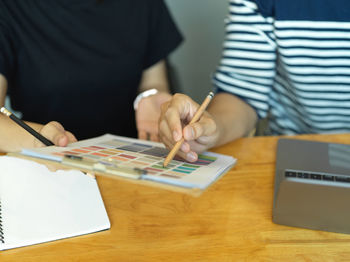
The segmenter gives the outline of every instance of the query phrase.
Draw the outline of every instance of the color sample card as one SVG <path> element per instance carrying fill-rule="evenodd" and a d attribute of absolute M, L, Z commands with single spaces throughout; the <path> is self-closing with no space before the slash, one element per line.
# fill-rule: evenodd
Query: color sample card
<path fill-rule="evenodd" d="M 198 160 L 193 163 L 189 163 L 177 158 L 171 161 L 167 167 L 163 167 L 163 163 L 165 158 L 169 152 L 162 144 L 158 143 L 123 137 L 107 134 L 100 137 L 85 140 L 74 143 L 65 148 L 59 147 L 50 147 L 26 150 L 21 153 L 37 157 L 49 154 L 54 158 L 49 160 L 59 161 L 66 155 L 71 155 L 108 165 L 112 164 L 117 166 L 143 169 L 147 171 L 143 179 L 166 183 L 184 187 L 199 188 L 203 189 L 213 182 L 224 172 L 234 165 L 236 159 L 228 156 L 208 152 L 199 155 Z"/>

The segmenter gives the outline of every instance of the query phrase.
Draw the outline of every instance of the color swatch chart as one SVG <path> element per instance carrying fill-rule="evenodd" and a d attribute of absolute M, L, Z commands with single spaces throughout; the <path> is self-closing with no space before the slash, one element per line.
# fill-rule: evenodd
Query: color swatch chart
<path fill-rule="evenodd" d="M 229 166 L 232 161 L 223 162 L 224 156 L 212 153 L 206 153 L 199 155 L 198 160 L 193 163 L 185 162 L 178 158 L 171 161 L 167 167 L 163 167 L 164 158 L 168 155 L 169 151 L 161 144 L 152 142 L 129 138 L 120 137 L 107 134 L 101 137 L 85 140 L 72 144 L 65 148 L 55 147 L 44 148 L 35 150 L 43 151 L 55 156 L 60 157 L 67 155 L 72 155 L 99 162 L 108 164 L 112 162 L 119 166 L 134 167 L 147 170 L 147 179 L 150 180 L 168 183 L 188 187 L 196 187 L 201 180 L 205 184 L 211 183 L 209 177 L 215 177 L 219 174 L 218 170 L 222 169 L 222 166 Z M 227 157 L 231 160 L 233 157 Z"/>

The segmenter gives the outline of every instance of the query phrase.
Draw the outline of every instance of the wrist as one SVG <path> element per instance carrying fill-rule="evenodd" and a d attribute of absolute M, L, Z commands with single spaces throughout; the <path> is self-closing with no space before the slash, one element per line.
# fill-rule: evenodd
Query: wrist
<path fill-rule="evenodd" d="M 215 131 L 212 136 L 211 145 L 210 147 L 213 147 L 221 145 L 226 143 L 226 138 L 227 132 L 225 126 L 225 120 L 224 118 L 221 122 L 221 118 L 219 116 L 211 115 L 212 118 L 216 126 Z"/>
<path fill-rule="evenodd" d="M 134 110 L 136 111 L 138 108 L 139 104 L 143 98 L 144 98 L 154 95 L 158 93 L 158 90 L 153 88 L 154 89 L 151 89 L 144 91 L 139 94 L 138 94 L 133 103 Z"/>

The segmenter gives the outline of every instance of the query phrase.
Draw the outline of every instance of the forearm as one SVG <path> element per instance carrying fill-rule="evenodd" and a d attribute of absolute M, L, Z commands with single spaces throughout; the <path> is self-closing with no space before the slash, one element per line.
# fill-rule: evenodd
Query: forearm
<path fill-rule="evenodd" d="M 140 85 L 138 91 L 138 93 L 144 92 L 144 91 L 152 89 L 156 89 L 158 92 L 169 93 L 170 95 L 170 89 L 167 81 L 162 83 L 150 83 L 146 85 Z"/>
<path fill-rule="evenodd" d="M 4 106 L 6 97 L 7 89 L 7 81 L 5 77 L 1 74 L 0 75 L 0 107 Z"/>
<path fill-rule="evenodd" d="M 141 80 L 139 88 L 139 93 L 151 89 L 156 89 L 160 92 L 170 93 L 170 90 L 168 81 L 167 76 L 166 65 L 164 60 L 161 61 L 149 68 L 144 71 Z"/>
<path fill-rule="evenodd" d="M 218 93 L 213 99 L 207 111 L 212 115 L 216 123 L 218 132 L 219 132 L 218 139 L 215 146 L 218 146 L 247 135 L 255 128 L 257 121 L 257 116 L 254 110 L 247 104 L 238 98 L 232 95 L 225 93 Z"/>
<path fill-rule="evenodd" d="M 22 148 L 31 147 L 33 146 L 35 138 L 12 120 L 6 116 L 0 114 L 0 152 L 12 152 L 21 150 Z M 42 125 L 31 123 L 25 122 L 37 131 L 41 131 Z"/>
<path fill-rule="evenodd" d="M 33 141 L 35 138 L 30 134 L 18 125 L 12 120 L 6 116 L 0 113 L 0 152 L 11 152 L 20 150 L 21 148 L 33 146 Z M 7 81 L 5 77 L 0 73 L 0 107 L 4 106 L 7 92 Z M 34 123 L 26 123 L 30 126 L 37 131 L 41 131 L 42 125 Z"/>

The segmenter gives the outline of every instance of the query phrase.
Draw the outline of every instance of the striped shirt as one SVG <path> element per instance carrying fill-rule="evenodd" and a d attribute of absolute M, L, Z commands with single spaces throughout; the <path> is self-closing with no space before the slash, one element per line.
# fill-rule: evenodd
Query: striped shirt
<path fill-rule="evenodd" d="M 231 93 L 241 98 L 255 110 L 259 118 L 269 117 L 269 129 L 266 134 L 334 133 L 350 132 L 350 0 L 230 0 L 229 13 L 226 23 L 226 36 L 221 62 L 213 79 L 217 91 Z"/>

